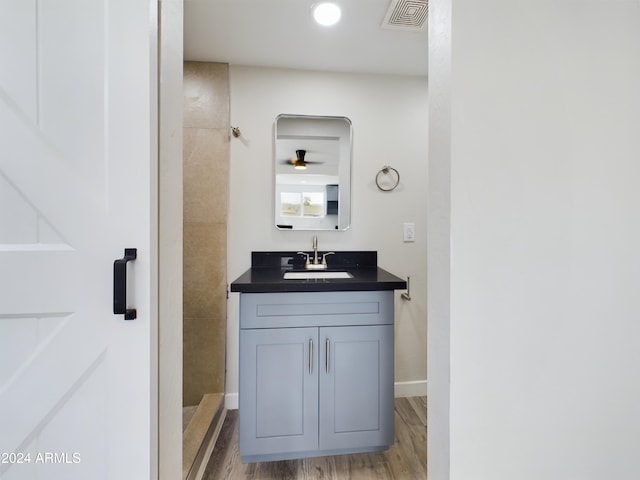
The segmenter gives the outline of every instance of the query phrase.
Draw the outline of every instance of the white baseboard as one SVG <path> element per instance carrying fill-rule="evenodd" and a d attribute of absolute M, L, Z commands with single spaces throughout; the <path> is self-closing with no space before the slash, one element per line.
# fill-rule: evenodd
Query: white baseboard
<path fill-rule="evenodd" d="M 419 381 L 397 382 L 394 385 L 394 396 L 397 398 L 402 397 L 425 396 L 427 395 L 427 380 L 421 380 Z"/>
<path fill-rule="evenodd" d="M 400 397 L 426 396 L 427 392 L 427 380 L 422 380 L 420 381 L 396 382 L 394 385 L 394 396 L 399 398 Z M 225 393 L 225 408 L 228 410 L 233 410 L 238 409 L 238 392 L 234 393 Z"/>
<path fill-rule="evenodd" d="M 238 393 L 236 392 L 234 393 L 225 393 L 225 408 L 228 410 L 234 410 L 238 409 L 239 402 L 238 399 Z"/>

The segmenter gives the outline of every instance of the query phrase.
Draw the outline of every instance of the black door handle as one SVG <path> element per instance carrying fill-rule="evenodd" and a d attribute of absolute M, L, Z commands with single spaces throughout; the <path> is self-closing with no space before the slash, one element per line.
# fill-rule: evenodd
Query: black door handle
<path fill-rule="evenodd" d="M 137 314 L 136 309 L 126 309 L 127 303 L 126 297 L 127 295 L 127 262 L 137 259 L 137 248 L 128 248 L 124 250 L 124 257 L 114 261 L 114 278 L 113 301 L 113 310 L 114 314 L 124 314 L 124 320 L 132 320 L 136 318 Z"/>

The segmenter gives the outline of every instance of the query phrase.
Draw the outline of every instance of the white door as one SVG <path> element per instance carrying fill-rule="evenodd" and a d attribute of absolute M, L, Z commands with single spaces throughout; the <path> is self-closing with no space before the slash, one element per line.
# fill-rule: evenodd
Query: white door
<path fill-rule="evenodd" d="M 156 253 L 155 221 L 156 135 L 156 2 L 149 0 L 0 0 L 0 479 L 147 479 L 155 475 L 155 366 L 154 257 Z M 136 320 L 113 314 L 113 261 L 123 256 L 124 248 L 137 248 L 137 260 L 128 264 L 129 306 L 138 310 Z"/>

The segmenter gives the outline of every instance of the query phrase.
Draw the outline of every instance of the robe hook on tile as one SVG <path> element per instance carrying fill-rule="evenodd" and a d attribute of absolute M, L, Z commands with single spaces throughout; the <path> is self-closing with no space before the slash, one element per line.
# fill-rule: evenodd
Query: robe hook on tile
<path fill-rule="evenodd" d="M 400 179 L 399 173 L 396 169 L 389 166 L 384 166 L 377 174 L 375 178 L 376 184 L 379 189 L 383 191 L 389 191 L 393 190 L 398 186 Z"/>
<path fill-rule="evenodd" d="M 233 127 L 232 125 L 231 129 L 232 135 L 236 138 L 240 137 L 241 136 L 241 132 L 239 128 L 240 127 Z"/>
<path fill-rule="evenodd" d="M 407 292 L 401 294 L 401 298 L 408 301 L 411 301 L 410 290 L 410 276 L 408 276 L 407 279 Z"/>

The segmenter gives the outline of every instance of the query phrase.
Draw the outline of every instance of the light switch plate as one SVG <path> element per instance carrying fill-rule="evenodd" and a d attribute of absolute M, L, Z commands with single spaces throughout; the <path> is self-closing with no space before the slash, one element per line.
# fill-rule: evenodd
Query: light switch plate
<path fill-rule="evenodd" d="M 404 242 L 415 242 L 415 223 L 411 222 L 405 222 L 403 225 L 403 234 Z"/>

